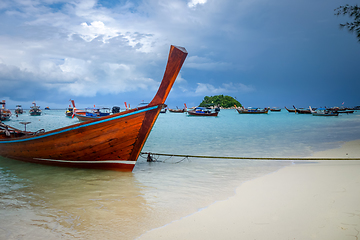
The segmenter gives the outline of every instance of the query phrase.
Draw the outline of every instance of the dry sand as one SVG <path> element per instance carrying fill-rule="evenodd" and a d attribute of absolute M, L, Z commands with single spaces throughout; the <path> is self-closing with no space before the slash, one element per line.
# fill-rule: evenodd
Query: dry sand
<path fill-rule="evenodd" d="M 224 201 L 217 202 L 191 215 L 170 223 L 163 227 L 152 230 L 141 236 L 139 240 L 152 240 L 159 239 L 174 240 L 178 239 L 195 240 L 247 239 L 268 240 L 299 239 L 304 240 L 315 239 L 338 240 L 355 240 L 360 238 L 360 161 L 347 161 L 294 161 L 293 165 L 284 168 L 274 173 L 243 183 L 237 190 L 235 195 Z M 360 157 L 360 141 L 353 141 L 344 144 L 341 148 L 316 153 L 312 157 Z"/>

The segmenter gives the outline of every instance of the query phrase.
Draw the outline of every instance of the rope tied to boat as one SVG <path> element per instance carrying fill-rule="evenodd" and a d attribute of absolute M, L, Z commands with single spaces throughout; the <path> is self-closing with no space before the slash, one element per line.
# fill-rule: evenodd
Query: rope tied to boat
<path fill-rule="evenodd" d="M 195 155 L 186 155 L 178 154 L 156 153 L 146 152 L 142 152 L 139 154 L 144 154 L 152 157 L 158 156 L 157 159 L 161 156 L 169 156 L 170 158 L 175 157 L 181 157 L 185 158 L 175 163 L 177 163 L 184 161 L 183 160 L 191 158 L 223 159 L 229 159 L 248 160 L 266 160 L 285 161 L 306 160 L 320 161 L 323 160 L 360 160 L 360 157 L 352 158 L 326 158 L 304 157 L 249 157 L 227 156 L 217 156 Z M 163 162 L 165 161 L 160 161 L 156 160 L 156 162 Z"/>

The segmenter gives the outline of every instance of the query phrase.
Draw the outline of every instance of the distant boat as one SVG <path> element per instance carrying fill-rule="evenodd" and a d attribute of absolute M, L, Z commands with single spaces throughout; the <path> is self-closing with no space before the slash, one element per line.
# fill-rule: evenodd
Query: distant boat
<path fill-rule="evenodd" d="M 289 112 L 295 112 L 297 110 L 295 109 L 288 109 L 286 106 L 285 109 Z"/>
<path fill-rule="evenodd" d="M 47 106 L 47 108 L 46 106 L 44 110 L 49 110 L 51 109 Z"/>
<path fill-rule="evenodd" d="M 315 110 L 312 109 L 310 105 L 309 108 L 313 116 L 338 116 L 339 114 L 338 112 L 332 111 L 325 108 L 318 108 Z"/>
<path fill-rule="evenodd" d="M 5 108 L 6 104 L 5 105 L 5 100 L 2 100 L 2 102 L 0 102 L 0 105 L 2 105 L 0 109 L 0 121 L 6 121 L 10 120 L 10 118 L 12 114 L 10 110 Z"/>
<path fill-rule="evenodd" d="M 166 109 L 167 105 L 165 104 L 164 104 L 160 112 L 161 113 L 166 113 L 167 111 L 167 107 Z"/>
<path fill-rule="evenodd" d="M 15 114 L 23 114 L 24 111 L 23 110 L 21 105 L 16 105 L 15 112 Z"/>
<path fill-rule="evenodd" d="M 169 109 L 171 108 L 167 109 L 170 111 L 168 112 L 179 113 L 183 113 L 187 111 L 186 104 L 184 104 L 184 108 L 183 109 L 179 109 L 176 105 L 176 109 Z"/>
<path fill-rule="evenodd" d="M 32 116 L 40 116 L 42 112 L 40 109 L 40 106 L 37 106 L 35 102 L 33 102 L 33 106 L 30 107 L 29 114 Z"/>
<path fill-rule="evenodd" d="M 311 114 L 311 113 L 310 109 L 298 108 L 297 108 L 294 106 L 293 106 L 295 110 L 296 113 L 301 114 Z"/>
<path fill-rule="evenodd" d="M 218 111 L 213 111 L 210 109 L 203 107 L 197 107 L 193 110 L 189 110 L 187 111 L 188 115 L 193 116 L 218 116 Z"/>
<path fill-rule="evenodd" d="M 164 75 L 157 92 L 152 101 L 146 106 L 129 110 L 65 127 L 47 132 L 42 131 L 34 132 L 25 132 L 3 124 L 0 126 L 0 130 L 7 129 L 9 134 L 0 131 L 0 156 L 27 162 L 37 163 L 60 166 L 86 168 L 102 169 L 122 171 L 132 171 L 149 134 L 172 87 L 185 60 L 187 53 L 185 49 L 180 47 L 171 46 L 166 68 Z"/>
<path fill-rule="evenodd" d="M 69 106 L 66 110 L 65 112 L 66 116 L 71 117 L 72 117 L 73 113 L 73 109 L 74 111 L 73 106 L 72 108 L 69 104 Z"/>
<path fill-rule="evenodd" d="M 120 107 L 118 106 L 113 106 L 111 111 L 113 114 L 121 112 L 120 111 Z"/>
<path fill-rule="evenodd" d="M 236 108 L 236 110 L 237 110 L 239 114 L 267 114 L 269 109 L 267 108 L 262 109 L 256 108 Z"/>
<path fill-rule="evenodd" d="M 270 108 L 270 111 L 273 112 L 279 112 L 282 110 L 279 108 Z"/>
<path fill-rule="evenodd" d="M 81 121 L 87 121 L 99 118 L 110 115 L 110 108 L 85 108 L 85 113 L 83 112 L 81 112 L 81 114 L 77 112 L 74 113 L 75 117 L 76 117 Z"/>

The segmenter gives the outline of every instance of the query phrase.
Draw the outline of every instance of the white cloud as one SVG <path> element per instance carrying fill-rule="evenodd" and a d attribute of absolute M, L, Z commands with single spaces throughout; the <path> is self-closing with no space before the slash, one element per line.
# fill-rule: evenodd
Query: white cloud
<path fill-rule="evenodd" d="M 197 6 L 198 5 L 202 5 L 206 3 L 208 1 L 206 0 L 190 0 L 192 1 L 188 2 L 188 6 L 191 8 L 193 8 Z"/>

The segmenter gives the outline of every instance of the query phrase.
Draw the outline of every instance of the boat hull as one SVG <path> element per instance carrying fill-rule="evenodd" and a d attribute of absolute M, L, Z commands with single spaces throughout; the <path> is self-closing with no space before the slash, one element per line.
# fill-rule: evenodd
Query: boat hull
<path fill-rule="evenodd" d="M 239 114 L 266 114 L 268 113 L 268 109 L 264 110 L 253 110 L 255 111 L 251 110 L 247 110 L 235 109 L 237 110 Z"/>
<path fill-rule="evenodd" d="M 88 122 L 74 125 L 36 136 L 13 139 L 5 139 L 0 142 L 0 155 L 9 158 L 28 162 L 70 167 L 91 168 L 113 170 L 132 171 L 142 147 L 160 111 L 161 106 L 152 106 L 154 107 L 144 109 L 128 111 L 121 114 L 117 114 Z"/>
<path fill-rule="evenodd" d="M 192 116 L 218 116 L 218 112 L 205 113 L 201 113 L 194 111 L 187 111 L 188 114 Z"/>

